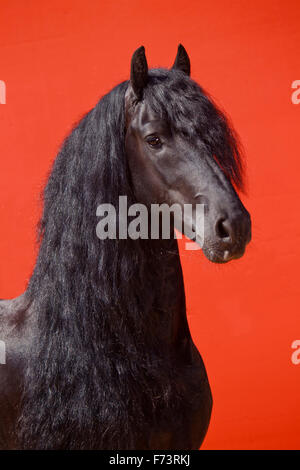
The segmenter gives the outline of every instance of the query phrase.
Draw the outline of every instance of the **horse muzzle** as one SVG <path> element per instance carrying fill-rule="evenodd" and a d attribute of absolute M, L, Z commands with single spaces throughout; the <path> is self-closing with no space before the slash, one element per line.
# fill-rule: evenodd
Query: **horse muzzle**
<path fill-rule="evenodd" d="M 216 218 L 213 223 L 205 224 L 204 241 L 202 249 L 206 257 L 211 261 L 217 263 L 225 263 L 243 256 L 246 246 L 251 241 L 251 220 L 250 215 L 244 207 L 243 209 L 236 212 L 228 213 L 223 213 Z"/>

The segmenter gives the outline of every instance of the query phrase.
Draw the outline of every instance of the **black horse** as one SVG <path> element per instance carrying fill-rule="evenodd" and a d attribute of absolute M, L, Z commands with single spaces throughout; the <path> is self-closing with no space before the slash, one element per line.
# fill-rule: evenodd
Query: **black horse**
<path fill-rule="evenodd" d="M 235 190 L 242 187 L 242 164 L 236 138 L 225 117 L 208 96 L 190 77 L 190 62 L 184 47 L 180 45 L 172 69 L 148 69 L 144 47 L 140 47 L 132 56 L 130 80 L 122 82 L 109 93 L 83 118 L 66 139 L 56 159 L 44 192 L 44 208 L 39 227 L 39 255 L 26 292 L 16 299 L 0 301 L 0 340 L 6 344 L 6 363 L 0 365 L 0 448 L 5 449 L 198 449 L 206 434 L 211 414 L 212 398 L 204 364 L 192 340 L 187 322 L 183 278 L 176 239 L 99 239 L 96 235 L 96 207 L 102 203 L 110 203 L 117 207 L 120 194 L 127 196 L 129 204 L 140 202 L 147 206 L 154 203 L 205 204 L 205 214 L 203 251 L 210 261 L 222 263 L 242 256 L 250 237 L 250 218 Z M 195 228 L 197 221 L 193 216 L 189 224 Z"/>

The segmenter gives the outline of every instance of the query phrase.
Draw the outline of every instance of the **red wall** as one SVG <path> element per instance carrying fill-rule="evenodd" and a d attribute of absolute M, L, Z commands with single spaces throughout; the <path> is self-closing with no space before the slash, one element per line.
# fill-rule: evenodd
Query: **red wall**
<path fill-rule="evenodd" d="M 300 170 L 299 139 L 300 105 L 292 102 L 292 83 L 300 77 L 300 4 L 297 0 L 232 1 L 124 0 L 54 0 L 50 2 L 2 0 L 0 4 L 0 79 L 7 84 L 6 104 L 0 104 L 0 297 L 9 298 L 22 293 L 32 270 L 36 252 L 34 245 L 35 227 L 39 212 L 39 194 L 59 145 L 73 123 L 105 93 L 118 83 L 128 78 L 131 55 L 138 46 L 145 45 L 149 66 L 172 66 L 179 41 L 186 47 L 192 62 L 192 77 L 208 90 L 231 117 L 244 145 L 248 164 L 248 196 L 242 198 L 253 217 L 253 240 L 243 259 L 224 266 L 210 264 L 200 252 L 182 251 L 189 321 L 194 339 L 205 360 L 214 396 L 212 421 L 203 447 L 207 449 L 300 448 L 300 364 L 292 364 L 292 342 L 300 338 L 299 306 L 300 210 L 299 174 Z"/>

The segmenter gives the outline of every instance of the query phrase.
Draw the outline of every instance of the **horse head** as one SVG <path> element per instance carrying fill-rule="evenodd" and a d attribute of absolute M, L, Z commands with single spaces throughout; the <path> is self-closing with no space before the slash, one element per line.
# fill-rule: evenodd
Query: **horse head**
<path fill-rule="evenodd" d="M 243 180 L 243 168 L 236 137 L 225 116 L 197 83 L 190 78 L 190 60 L 183 46 L 179 45 L 175 62 L 171 69 L 153 69 L 149 71 L 143 45 L 132 55 L 130 80 L 125 95 L 125 118 L 126 124 L 125 147 L 134 193 L 137 201 L 146 205 L 167 203 L 169 205 L 178 204 L 182 207 L 186 204 L 192 205 L 193 209 L 184 226 L 189 228 L 187 235 L 192 231 L 197 233 L 198 220 L 194 209 L 198 203 L 204 205 L 204 236 L 202 242 L 203 252 L 210 261 L 223 263 L 242 256 L 251 237 L 251 223 L 249 214 L 241 202 L 236 189 L 242 188 Z"/>

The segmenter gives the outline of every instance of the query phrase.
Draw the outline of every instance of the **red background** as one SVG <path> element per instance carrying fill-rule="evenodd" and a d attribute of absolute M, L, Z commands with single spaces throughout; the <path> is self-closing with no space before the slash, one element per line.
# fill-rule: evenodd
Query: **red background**
<path fill-rule="evenodd" d="M 217 266 L 208 262 L 201 252 L 182 251 L 189 321 L 194 339 L 205 361 L 214 397 L 214 406 L 211 424 L 203 448 L 208 449 L 300 448 L 300 367 L 291 362 L 291 343 L 300 337 L 299 310 L 299 276 L 300 243 L 299 134 L 300 105 L 291 104 L 292 82 L 300 78 L 300 5 L 298 1 L 192 1 L 172 0 L 132 1 L 53 0 L 46 2 L 35 0 L 0 0 L 0 77 L 7 85 L 7 103 L 0 106 L 0 215 L 1 225 L 0 248 L 0 298 L 10 298 L 23 292 L 35 259 L 35 226 L 40 212 L 39 195 L 52 161 L 62 140 L 81 115 L 92 107 L 102 95 L 129 76 L 130 59 L 134 50 L 141 45 L 145 46 L 149 67 L 172 66 L 179 41 L 185 46 L 191 58 L 192 77 L 211 93 L 231 117 L 245 148 L 248 165 L 248 195 L 242 198 L 253 217 L 253 240 L 244 258 L 224 266 Z"/>

